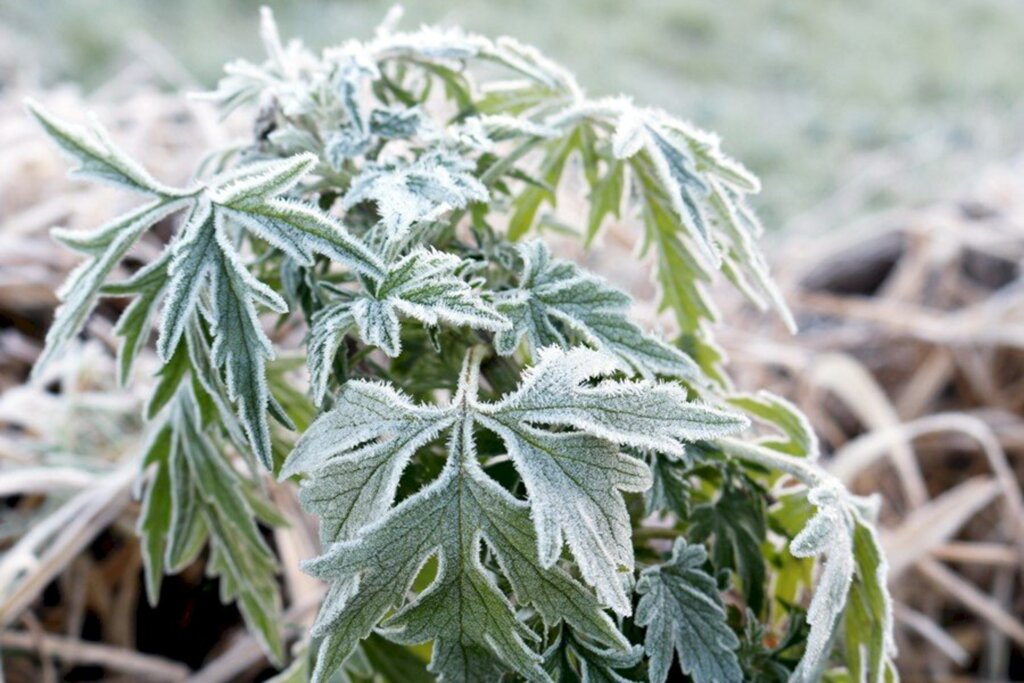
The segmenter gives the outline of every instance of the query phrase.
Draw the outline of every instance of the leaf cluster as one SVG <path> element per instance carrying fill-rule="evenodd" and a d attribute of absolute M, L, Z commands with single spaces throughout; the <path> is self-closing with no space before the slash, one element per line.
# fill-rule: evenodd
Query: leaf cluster
<path fill-rule="evenodd" d="M 762 231 L 746 199 L 760 189 L 756 177 L 722 152 L 717 138 L 679 119 L 621 98 L 589 100 L 569 73 L 527 45 L 450 30 L 399 31 L 390 17 L 373 38 L 312 53 L 297 42 L 283 43 L 268 11 L 260 33 L 268 56 L 262 63 L 233 62 L 210 99 L 224 112 L 262 107 L 252 141 L 212 155 L 186 187 L 165 186 L 129 158 L 98 124 L 78 128 L 30 104 L 31 115 L 78 165 L 73 173 L 142 195 L 145 203 L 89 233 L 55 230 L 54 238 L 87 257 L 67 281 L 38 371 L 79 334 L 100 296 L 128 298 L 117 327 L 122 382 L 156 330 L 155 348 L 162 362 L 147 410 L 155 434 L 141 464 L 146 482 L 140 521 L 149 600 L 158 600 L 162 575 L 183 569 L 206 548 L 206 565 L 273 661 L 286 665 L 275 549 L 261 529 L 283 523 L 265 492 L 271 477 L 297 487 L 303 508 L 319 518 L 322 553 L 303 566 L 330 585 L 315 624 L 279 680 L 440 677 L 444 680 L 666 681 L 679 673 L 699 683 L 762 676 L 814 681 L 836 663 L 859 681 L 892 678 L 891 614 L 871 504 L 848 493 L 816 464 L 817 442 L 801 414 L 779 397 L 734 394 L 710 332 L 717 315 L 706 286 L 720 273 L 759 307 L 773 307 L 792 324 L 755 242 Z M 586 187 L 589 215 L 576 235 L 589 246 L 612 219 L 638 228 L 640 246 L 677 333 L 672 339 L 644 329 L 630 317 L 630 296 L 529 236 L 556 222 L 544 215 L 574 186 Z M 139 240 L 158 241 L 154 225 L 171 226 L 159 256 L 120 280 L 114 278 Z M 282 350 L 306 360 L 309 381 L 297 378 Z M 431 642 L 429 665 L 415 645 Z"/>

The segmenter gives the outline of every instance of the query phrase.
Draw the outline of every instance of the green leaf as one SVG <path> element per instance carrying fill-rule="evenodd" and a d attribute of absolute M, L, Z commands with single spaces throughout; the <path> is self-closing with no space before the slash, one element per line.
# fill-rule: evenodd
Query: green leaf
<path fill-rule="evenodd" d="M 771 436 L 762 438 L 759 443 L 763 446 L 791 455 L 816 459 L 819 452 L 817 437 L 807 419 L 792 403 L 774 394 L 763 390 L 753 394 L 740 394 L 728 398 L 727 402 L 761 421 L 776 427 L 781 433 L 781 437 Z"/>
<path fill-rule="evenodd" d="M 76 268 L 57 292 L 58 299 L 62 302 L 47 333 L 45 347 L 32 371 L 37 376 L 50 363 L 79 332 L 94 307 L 105 280 L 142 234 L 154 224 L 182 208 L 185 200 L 177 199 L 160 199 L 126 213 L 91 233 L 82 234 L 61 230 L 53 230 L 54 238 L 69 247 L 89 255 L 88 259 Z"/>
<path fill-rule="evenodd" d="M 166 200 L 188 196 L 192 192 L 169 187 L 160 183 L 115 145 L 104 128 L 94 121 L 89 129 L 62 121 L 45 110 L 36 102 L 29 99 L 26 103 L 28 111 L 60 149 L 79 164 L 69 175 L 108 183 L 133 191 L 156 196 Z"/>
<path fill-rule="evenodd" d="M 429 249 L 418 248 L 391 265 L 374 293 L 367 292 L 331 305 L 320 311 L 314 316 L 309 345 L 309 363 L 312 377 L 314 399 L 319 403 L 323 402 L 334 357 L 346 333 L 354 327 L 364 342 L 378 347 L 390 357 L 396 357 L 401 353 L 400 318 L 411 318 L 432 327 L 442 322 L 454 326 L 468 326 L 478 330 L 499 331 L 508 326 L 506 319 L 456 272 L 464 263 L 456 256 Z"/>
<path fill-rule="evenodd" d="M 695 507 L 690 518 L 691 524 L 689 538 L 697 543 L 712 540 L 712 562 L 716 570 L 731 569 L 740 580 L 740 594 L 745 597 L 746 603 L 755 614 L 760 614 L 763 605 L 766 576 L 765 559 L 762 552 L 762 545 L 766 540 L 767 532 L 763 501 L 763 492 L 753 487 L 740 487 L 727 482 L 715 502 Z"/>
<path fill-rule="evenodd" d="M 807 620 L 810 630 L 803 658 L 793 676 L 794 681 L 816 681 L 830 654 L 835 633 L 847 601 L 856 566 L 852 539 L 854 519 L 845 499 L 845 491 L 836 484 L 826 484 L 810 490 L 807 498 L 818 510 L 790 544 L 790 552 L 797 558 L 827 557 L 807 613 Z"/>
<path fill-rule="evenodd" d="M 711 280 L 705 265 L 695 258 L 686 244 L 682 240 L 678 227 L 678 219 L 674 212 L 670 198 L 659 181 L 653 160 L 646 152 L 640 152 L 630 160 L 631 167 L 645 232 L 646 244 L 655 244 L 656 278 L 660 288 L 661 308 L 672 310 L 682 331 L 687 332 L 699 329 L 701 319 L 715 321 L 718 316 L 702 287 Z"/>
<path fill-rule="evenodd" d="M 328 391 L 328 386 L 333 369 L 335 358 L 347 334 L 354 328 L 355 322 L 350 300 L 342 300 L 322 308 L 313 315 L 307 344 L 307 362 L 309 367 L 312 396 L 316 405 L 322 405 Z"/>
<path fill-rule="evenodd" d="M 351 537 L 363 527 L 388 511 L 393 503 L 401 473 L 416 450 L 432 440 L 454 423 L 455 418 L 441 408 L 415 405 L 408 397 L 385 385 L 352 380 L 345 384 L 336 400 L 334 409 L 317 419 L 302 436 L 281 470 L 282 478 L 305 472 L 315 472 L 316 476 L 305 479 L 300 494 L 303 507 L 320 518 L 320 535 L 324 545 Z"/>
<path fill-rule="evenodd" d="M 691 485 L 685 475 L 687 467 L 686 458 L 677 458 L 657 453 L 651 460 L 652 485 L 647 494 L 646 499 L 645 514 L 649 515 L 659 511 L 663 511 L 671 513 L 678 517 L 689 516 Z"/>
<path fill-rule="evenodd" d="M 157 347 L 160 356 L 166 361 L 174 351 L 199 302 L 209 275 L 216 262 L 216 242 L 217 220 L 210 203 L 204 199 L 194 204 L 185 223 L 171 247 L 172 258 L 169 268 L 170 280 L 163 310 Z"/>
<path fill-rule="evenodd" d="M 627 295 L 598 277 L 583 271 L 570 261 L 552 259 L 548 248 L 539 240 L 518 246 L 518 254 L 522 264 L 518 287 L 500 294 L 496 308 L 512 322 L 511 329 L 499 331 L 495 337 L 495 349 L 507 356 L 525 339 L 532 354 L 547 345 L 570 346 L 573 337 L 618 359 L 619 370 L 652 378 L 655 374 L 698 380 L 702 375 L 694 362 L 678 349 L 647 333 L 626 317 L 631 301 Z"/>
<path fill-rule="evenodd" d="M 611 214 L 618 218 L 622 216 L 620 210 L 625 184 L 625 165 L 619 158 L 610 162 L 604 176 L 596 183 L 592 187 L 589 200 L 590 208 L 586 238 L 586 244 L 590 244 L 599 232 L 605 218 Z"/>
<path fill-rule="evenodd" d="M 418 406 L 391 389 L 361 381 L 347 382 L 334 409 L 316 420 L 283 467 L 282 477 L 305 471 L 312 475 L 303 488 L 304 506 L 325 519 L 325 541 L 340 539 L 307 567 L 316 575 L 334 580 L 315 632 L 328 637 L 318 668 L 321 678 L 337 668 L 354 646 L 389 610 L 400 610 L 383 625 L 388 637 L 410 643 L 436 638 L 432 670 L 474 680 L 495 667 L 495 657 L 528 678 L 540 678 L 537 656 L 525 643 L 536 636 L 514 617 L 510 600 L 479 575 L 479 538 L 485 538 L 519 601 L 531 602 L 550 624 L 562 618 L 599 640 L 622 647 L 623 641 L 587 593 L 556 565 L 563 543 L 567 542 L 586 580 L 595 585 L 602 600 L 624 614 L 631 610 L 621 579 L 633 567 L 629 517 L 619 491 L 644 489 L 650 484 L 645 463 L 618 452 L 617 443 L 681 454 L 680 440 L 733 431 L 744 424 L 741 418 L 687 402 L 679 386 L 646 382 L 586 383 L 616 369 L 612 358 L 587 349 L 542 351 L 539 362 L 524 378 L 519 388 L 496 403 L 480 403 L 475 395 L 479 360 L 467 359 L 454 402 L 444 407 Z M 416 449 L 454 427 L 445 468 L 440 478 L 391 509 L 401 472 Z M 528 503 L 513 499 L 481 470 L 475 454 L 473 424 L 498 434 L 527 487 Z M 441 557 L 439 575 L 419 599 L 403 606 L 406 591 L 424 563 L 438 551 Z"/>
<path fill-rule="evenodd" d="M 251 276 L 230 249 L 222 233 L 217 238 L 221 249 L 215 251 L 217 274 L 213 281 L 211 314 L 214 338 L 211 354 L 214 365 L 225 368 L 225 381 L 229 398 L 236 404 L 241 422 L 253 450 L 265 468 L 273 469 L 267 410 L 269 399 L 266 377 L 265 360 L 273 357 L 273 347 L 260 326 L 254 301 L 275 307 L 276 312 L 282 312 L 287 308 L 278 295 Z"/>
<path fill-rule="evenodd" d="M 643 648 L 637 644 L 626 650 L 620 649 L 604 648 L 578 636 L 570 627 L 563 625 L 556 640 L 544 654 L 544 668 L 556 683 L 569 683 L 575 681 L 586 683 L 632 683 L 639 680 L 620 671 L 635 668 L 643 659 Z"/>
<path fill-rule="evenodd" d="M 349 209 L 362 202 L 371 201 L 376 204 L 383 224 L 387 230 L 389 239 L 400 240 L 414 223 L 435 220 L 448 211 L 465 207 L 474 202 L 486 202 L 489 197 L 488 191 L 472 173 L 474 165 L 444 149 L 439 149 L 423 154 L 411 163 L 397 165 L 377 165 L 366 168 L 354 179 L 343 200 L 344 208 Z"/>
<path fill-rule="evenodd" d="M 274 662 L 283 661 L 284 655 L 280 633 L 281 619 L 281 603 L 276 580 L 277 566 L 276 559 L 257 528 L 253 511 L 246 498 L 239 475 L 214 448 L 199 421 L 198 410 L 191 392 L 187 389 L 178 394 L 171 417 L 173 439 L 170 457 L 173 475 L 177 473 L 177 489 L 185 500 L 174 500 L 174 507 L 192 507 L 208 529 L 211 553 L 208 563 L 211 571 L 221 576 L 221 596 L 224 601 L 236 601 L 247 625 Z M 172 526 L 172 535 L 181 530 Z"/>
<path fill-rule="evenodd" d="M 886 584 L 887 564 L 875 531 L 857 516 L 853 533 L 853 552 L 857 568 L 851 587 L 844 614 L 843 636 L 847 666 L 853 680 L 874 683 L 883 683 L 891 672 L 892 664 L 889 658 L 895 653 L 895 644 L 892 638 L 893 619 L 891 601 Z"/>
<path fill-rule="evenodd" d="M 156 433 L 147 450 L 144 460 L 146 464 L 155 464 L 153 477 L 146 491 L 136 528 L 137 532 L 141 538 L 141 549 L 143 560 L 146 591 L 148 602 L 152 607 L 158 603 L 163 576 L 165 572 L 164 555 L 171 524 L 172 508 L 171 485 L 167 462 L 170 451 L 172 435 L 170 429 L 165 426 Z"/>
<path fill-rule="evenodd" d="M 352 235 L 332 216 L 300 201 L 281 199 L 276 196 L 289 192 L 318 162 L 313 154 L 305 153 L 279 160 L 253 163 L 214 179 L 208 195 L 219 213 L 237 223 L 259 238 L 282 250 L 302 265 L 312 265 L 312 253 L 320 253 L 361 273 L 376 278 L 383 277 L 384 266 L 377 256 L 366 246 Z"/>
<path fill-rule="evenodd" d="M 123 386 L 127 383 L 135 359 L 149 337 L 157 307 L 168 283 L 168 268 L 170 261 L 170 251 L 165 251 L 159 258 L 139 270 L 128 279 L 122 282 L 105 285 L 101 291 L 106 296 L 134 296 L 132 301 L 121 314 L 114 329 L 114 334 L 123 338 L 118 350 L 118 381 Z"/>
<path fill-rule="evenodd" d="M 635 589 L 642 596 L 637 609 L 636 624 L 646 627 L 645 649 L 649 657 L 649 682 L 662 683 L 668 679 L 674 651 L 678 654 L 681 670 L 697 683 L 727 683 L 743 681 L 743 675 L 735 652 L 740 641 L 727 624 L 725 610 L 713 577 L 701 569 L 708 556 L 702 545 L 688 545 L 684 539 L 678 537 L 673 548 L 671 559 L 664 564 L 644 569 Z"/>
<path fill-rule="evenodd" d="M 529 186 L 522 190 L 513 201 L 512 207 L 513 211 L 508 223 L 507 239 L 514 242 L 526 235 L 536 222 L 536 216 L 542 202 L 547 201 L 553 205 L 556 200 L 556 194 L 566 163 L 573 152 L 579 147 L 581 136 L 579 128 L 574 128 L 563 137 L 549 143 L 538 176 L 544 183 L 546 187 Z"/>
<path fill-rule="evenodd" d="M 417 320 L 431 327 L 443 322 L 455 326 L 469 326 L 476 329 L 497 331 L 509 326 L 504 318 L 456 273 L 463 261 L 456 256 L 433 250 L 417 249 L 390 267 L 374 296 L 357 298 L 351 309 L 361 336 L 368 343 L 378 346 L 391 357 L 398 356 L 401 350 L 399 336 L 399 315 Z"/>
<path fill-rule="evenodd" d="M 157 373 L 158 382 L 146 405 L 145 414 L 147 419 L 154 419 L 164 407 L 170 402 L 177 392 L 190 367 L 188 351 L 185 344 L 179 343 L 174 352 Z"/>
<path fill-rule="evenodd" d="M 397 645 L 376 634 L 371 634 L 362 644 L 362 650 L 374 672 L 381 675 L 391 683 L 433 683 L 436 679 L 427 672 L 427 663 L 415 655 L 408 648 Z"/>

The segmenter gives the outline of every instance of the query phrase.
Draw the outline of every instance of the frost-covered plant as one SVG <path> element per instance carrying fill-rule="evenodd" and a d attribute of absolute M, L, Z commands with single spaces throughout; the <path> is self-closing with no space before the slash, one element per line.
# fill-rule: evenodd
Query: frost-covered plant
<path fill-rule="evenodd" d="M 88 257 L 68 280 L 38 371 L 76 335 L 101 296 L 129 298 L 117 326 L 122 382 L 159 317 L 156 348 L 164 363 L 147 410 L 154 436 L 142 462 L 146 481 L 140 523 L 149 600 L 158 600 L 162 575 L 181 570 L 207 548 L 206 565 L 288 679 L 374 676 L 405 682 L 429 671 L 446 680 L 667 681 L 674 664 L 691 680 L 892 680 L 892 620 L 871 502 L 853 496 L 816 464 L 817 444 L 803 416 L 778 397 L 733 392 L 710 334 L 717 315 L 704 287 L 719 272 L 757 305 L 774 307 L 792 325 L 755 243 L 761 229 L 745 200 L 759 182 L 720 151 L 718 139 L 661 111 L 636 106 L 627 98 L 589 100 L 570 74 L 528 46 L 449 30 L 397 31 L 393 13 L 372 39 L 311 53 L 298 43 L 283 44 L 267 12 L 263 18 L 264 63 L 234 62 L 210 99 L 224 111 L 258 108 L 253 140 L 229 150 L 214 150 L 188 187 L 167 187 L 125 156 L 98 124 L 77 128 L 30 104 L 32 115 L 79 165 L 74 175 L 113 183 L 148 198 L 141 206 L 90 233 L 55 231 L 56 239 Z M 643 233 L 641 255 L 653 261 L 662 309 L 672 312 L 679 334 L 671 343 L 631 321 L 629 296 L 533 239 L 543 208 L 571 189 L 570 178 L 588 187 L 589 218 L 577 232 L 589 245 L 612 215 Z M 277 557 L 260 528 L 283 523 L 260 484 L 263 471 L 298 484 L 304 509 L 319 518 L 323 551 L 303 567 L 329 584 L 318 619 L 289 665 L 284 648 Z M 156 224 L 177 226 L 161 255 L 120 283 L 107 280 L 135 243 Z M 263 316 L 304 329 L 308 385 L 290 357 L 278 361 Z"/>

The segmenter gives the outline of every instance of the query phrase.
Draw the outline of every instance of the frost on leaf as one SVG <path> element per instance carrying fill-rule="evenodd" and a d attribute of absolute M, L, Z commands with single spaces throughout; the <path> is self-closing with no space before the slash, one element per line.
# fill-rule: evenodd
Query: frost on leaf
<path fill-rule="evenodd" d="M 158 432 L 146 454 L 146 465 L 155 465 L 154 477 L 146 492 L 138 527 L 141 536 L 146 569 L 147 592 L 152 603 L 158 597 L 162 574 L 180 571 L 192 563 L 207 542 L 210 548 L 207 570 L 211 576 L 219 576 L 222 601 L 236 601 L 247 625 L 275 662 L 284 660 L 284 650 L 280 635 L 281 605 L 277 584 L 277 561 L 256 524 L 255 514 L 238 473 L 213 447 L 204 427 L 197 400 L 187 386 L 176 395 L 166 423 Z"/>
<path fill-rule="evenodd" d="M 675 543 L 670 560 L 664 564 L 645 569 L 637 585 L 637 592 L 642 595 L 637 610 L 637 624 L 646 627 L 645 649 L 650 659 L 648 667 L 650 683 L 663 683 L 668 679 L 674 652 L 678 655 L 681 669 L 697 683 L 738 683 L 744 679 L 735 651 L 740 642 L 727 623 L 725 610 L 713 577 L 701 568 L 708 556 L 702 545 L 689 545 L 680 537 Z"/>
<path fill-rule="evenodd" d="M 849 654 L 848 666 L 873 683 L 881 683 L 887 670 L 889 656 L 896 652 L 891 634 L 892 622 L 890 599 L 885 583 L 887 569 L 875 533 L 862 519 L 862 513 L 849 493 L 836 483 L 826 483 L 809 491 L 807 498 L 818 510 L 793 540 L 789 548 L 795 557 L 826 557 L 807 615 L 810 630 L 803 657 L 791 680 L 800 682 L 817 680 L 827 663 L 835 634 L 846 611 L 846 626 L 844 637 Z"/>
<path fill-rule="evenodd" d="M 54 230 L 53 237 L 66 246 L 88 255 L 88 259 L 74 269 L 57 292 L 61 304 L 47 333 L 45 348 L 32 370 L 36 375 L 63 351 L 68 342 L 75 338 L 95 306 L 105 281 L 142 234 L 156 223 L 181 209 L 182 201 L 161 199 L 145 205 L 113 220 L 92 232 L 83 234 L 60 230 Z"/>
<path fill-rule="evenodd" d="M 317 162 L 312 154 L 247 165 L 217 175 L 208 182 L 186 191 L 162 186 L 116 148 L 98 126 L 92 131 L 71 127 L 30 104 L 30 110 L 59 146 L 80 162 L 79 175 L 111 181 L 126 188 L 156 196 L 154 200 L 89 233 L 56 230 L 53 236 L 65 245 L 88 256 L 57 293 L 62 302 L 48 333 L 47 345 L 35 368 L 37 374 L 78 333 L 101 294 L 136 296 L 117 325 L 116 332 L 126 339 L 121 349 L 120 376 L 124 379 L 141 344 L 146 340 L 156 308 L 163 302 L 158 349 L 165 362 L 172 358 L 185 331 L 201 311 L 214 336 L 211 358 L 213 367 L 223 372 L 228 397 L 234 402 L 251 447 L 266 467 L 271 465 L 269 428 L 266 414 L 269 400 L 263 364 L 274 353 L 257 317 L 258 306 L 283 314 L 288 307 L 278 294 L 250 274 L 239 252 L 239 226 L 302 263 L 312 263 L 312 253 L 320 253 L 372 278 L 384 276 L 384 265 L 371 250 L 347 233 L 337 221 L 312 206 L 278 198 L 292 190 Z M 139 238 L 156 223 L 186 209 L 188 217 L 160 259 L 125 282 L 107 286 L 105 281 Z"/>
<path fill-rule="evenodd" d="M 134 298 L 121 315 L 114 329 L 115 335 L 124 338 L 118 349 L 118 379 L 120 384 L 126 384 L 136 357 L 148 339 L 156 314 L 158 306 L 165 292 L 169 278 L 168 269 L 171 254 L 168 249 L 157 259 L 134 273 L 131 277 L 124 281 L 105 285 L 101 291 L 105 296 L 133 296 Z"/>
<path fill-rule="evenodd" d="M 414 223 L 437 219 L 451 209 L 463 208 L 472 202 L 486 202 L 489 197 L 488 191 L 472 173 L 474 166 L 467 160 L 440 149 L 424 154 L 411 163 L 371 166 L 362 171 L 354 180 L 344 199 L 344 207 L 348 209 L 362 202 L 371 201 L 377 205 L 379 214 L 390 239 L 401 239 Z"/>
<path fill-rule="evenodd" d="M 700 370 L 685 353 L 644 331 L 627 317 L 631 301 L 629 296 L 569 261 L 552 258 L 547 247 L 538 240 L 518 246 L 518 254 L 522 264 L 517 288 L 501 293 L 497 307 L 512 323 L 511 329 L 499 332 L 494 339 L 498 353 L 511 354 L 524 338 L 531 352 L 550 345 L 568 346 L 576 339 L 617 358 L 622 371 L 647 377 L 661 375 L 691 379 L 700 377 Z"/>
<path fill-rule="evenodd" d="M 106 130 L 96 122 L 89 128 L 66 123 L 49 114 L 35 101 L 27 101 L 27 108 L 46 133 L 64 153 L 79 164 L 68 175 L 108 183 L 132 191 L 167 199 L 187 196 L 190 192 L 167 186 L 159 182 L 113 143 Z"/>
<path fill-rule="evenodd" d="M 309 345 L 309 363 L 313 380 L 314 397 L 319 404 L 325 395 L 333 359 L 347 331 L 355 327 L 364 343 L 378 347 L 390 357 L 397 357 L 401 351 L 400 317 L 410 318 L 433 327 L 441 323 L 456 326 L 468 326 L 478 330 L 499 331 L 509 326 L 504 317 L 457 273 L 463 262 L 457 256 L 430 249 L 419 248 L 389 266 L 385 275 L 374 291 L 363 292 L 328 306 L 314 316 Z"/>
<path fill-rule="evenodd" d="M 476 391 L 479 358 L 468 358 L 454 401 L 445 407 L 418 406 L 389 388 L 361 381 L 347 382 L 334 409 L 317 420 L 286 462 L 284 474 L 310 473 L 302 493 L 304 505 L 328 526 L 324 538 L 338 541 L 308 567 L 314 574 L 334 581 L 316 630 L 329 636 L 319 669 L 325 677 L 390 609 L 400 610 L 382 624 L 388 636 L 406 643 L 437 638 L 433 668 L 458 680 L 475 680 L 490 668 L 495 657 L 528 678 L 540 678 L 539 657 L 526 645 L 536 637 L 515 618 L 512 603 L 484 575 L 479 564 L 480 540 L 485 540 L 511 584 L 517 601 L 531 604 L 552 624 L 561 618 L 605 642 L 610 636 L 590 594 L 568 579 L 556 563 L 567 542 L 586 581 L 594 586 L 602 602 L 627 615 L 631 608 L 624 583 L 633 567 L 629 517 L 620 492 L 645 490 L 650 481 L 645 463 L 619 452 L 619 444 L 680 454 L 683 441 L 731 432 L 743 426 L 742 418 L 687 402 L 685 392 L 677 386 L 647 382 L 589 382 L 616 369 L 615 359 L 590 349 L 545 349 L 518 389 L 495 403 L 479 402 Z M 447 462 L 440 478 L 391 509 L 400 474 L 415 450 L 450 430 Z M 527 486 L 528 502 L 513 499 L 482 470 L 475 454 L 474 425 L 497 433 Z M 404 593 L 424 561 L 439 554 L 438 578 L 420 597 L 405 605 Z M 457 628 L 459 613 L 466 627 Z"/>
<path fill-rule="evenodd" d="M 626 650 L 602 647 L 577 634 L 568 626 L 563 626 L 556 640 L 544 654 L 544 667 L 554 680 L 559 682 L 584 681 L 591 683 L 629 683 L 637 680 L 626 672 L 637 666 L 643 659 L 643 648 L 637 644 Z"/>

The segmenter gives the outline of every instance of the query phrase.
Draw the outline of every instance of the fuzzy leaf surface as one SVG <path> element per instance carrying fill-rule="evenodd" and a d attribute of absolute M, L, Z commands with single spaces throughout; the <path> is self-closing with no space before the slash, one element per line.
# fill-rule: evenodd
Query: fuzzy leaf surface
<path fill-rule="evenodd" d="M 309 359 L 316 401 L 322 401 L 326 391 L 332 361 L 346 332 L 354 327 L 364 342 L 378 347 L 390 357 L 397 357 L 401 352 L 401 318 L 410 318 L 432 327 L 442 323 L 454 326 L 468 326 L 478 330 L 499 331 L 509 326 L 504 317 L 457 273 L 462 263 L 458 256 L 420 247 L 390 266 L 375 292 L 364 292 L 326 307 L 314 317 L 311 333 Z"/>
<path fill-rule="evenodd" d="M 735 652 L 740 641 L 726 622 L 725 610 L 714 579 L 701 568 L 708 557 L 702 545 L 689 545 L 680 537 L 675 543 L 670 560 L 664 564 L 645 569 L 637 585 L 637 591 L 641 596 L 637 611 L 637 623 L 646 627 L 645 649 L 650 659 L 648 671 L 650 683 L 663 683 L 668 679 L 674 652 L 678 655 L 681 669 L 697 683 L 739 683 L 744 678 Z"/>
<path fill-rule="evenodd" d="M 653 378 L 656 374 L 694 379 L 700 375 L 700 370 L 693 361 L 680 350 L 645 332 L 627 317 L 631 301 L 628 295 L 568 261 L 552 258 L 546 245 L 538 240 L 519 246 L 518 253 L 523 265 L 518 288 L 501 294 L 497 309 L 511 320 L 513 328 L 498 333 L 495 339 L 496 350 L 506 355 L 512 353 L 524 338 L 532 352 L 549 345 L 570 346 L 569 335 L 618 358 L 621 371 Z"/>
<path fill-rule="evenodd" d="M 615 359 L 590 349 L 545 349 L 518 389 L 496 402 L 480 402 L 476 395 L 478 361 L 468 358 L 455 400 L 447 406 L 417 406 L 390 387 L 350 380 L 340 394 L 338 405 L 315 422 L 286 463 L 282 474 L 311 473 L 303 489 L 304 504 L 326 524 L 325 539 L 338 541 L 308 567 L 315 575 L 335 580 L 321 614 L 318 631 L 332 639 L 320 669 L 325 676 L 390 609 L 400 610 L 384 624 L 390 637 L 413 643 L 438 637 L 433 667 L 459 680 L 472 679 L 492 670 L 494 657 L 528 678 L 543 678 L 538 657 L 525 643 L 533 637 L 512 615 L 509 599 L 478 578 L 479 537 L 486 538 L 518 600 L 532 603 L 547 621 L 563 618 L 601 640 L 618 640 L 582 585 L 567 581 L 556 561 L 567 542 L 587 582 L 595 586 L 600 600 L 626 615 L 631 611 L 623 574 L 633 568 L 629 518 L 620 491 L 641 491 L 651 484 L 645 463 L 618 452 L 620 443 L 681 453 L 680 440 L 730 432 L 744 425 L 742 418 L 688 402 L 679 386 L 646 382 L 586 383 L 616 370 Z M 528 502 L 514 500 L 482 471 L 475 455 L 474 424 L 498 434 L 528 488 Z M 434 483 L 391 508 L 400 474 L 417 448 L 450 430 L 446 469 Z M 406 590 L 424 562 L 440 549 L 439 577 L 419 599 L 402 607 Z M 449 631 L 451 624 L 466 618 L 470 592 L 484 612 L 472 615 L 475 633 Z M 500 631 L 502 636 L 481 649 L 480 634 Z M 430 598 L 430 609 L 416 607 Z"/>
<path fill-rule="evenodd" d="M 362 202 L 370 201 L 376 204 L 383 223 L 392 239 L 402 238 L 414 223 L 435 219 L 452 209 L 463 208 L 472 202 L 486 202 L 489 197 L 488 191 L 472 173 L 472 167 L 463 159 L 442 149 L 424 154 L 411 163 L 381 166 L 364 170 L 353 182 L 344 199 L 346 209 Z"/>

